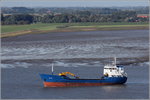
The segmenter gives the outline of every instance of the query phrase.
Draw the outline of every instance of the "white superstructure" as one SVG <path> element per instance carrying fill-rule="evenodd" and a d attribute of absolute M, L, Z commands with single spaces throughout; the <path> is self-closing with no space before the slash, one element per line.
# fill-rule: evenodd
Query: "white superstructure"
<path fill-rule="evenodd" d="M 104 68 L 104 73 L 103 71 L 104 76 L 113 77 L 120 77 L 127 76 L 127 75 L 124 71 L 124 70 L 123 66 L 117 66 L 116 63 L 116 57 L 115 60 L 113 64 L 105 65 Z"/>

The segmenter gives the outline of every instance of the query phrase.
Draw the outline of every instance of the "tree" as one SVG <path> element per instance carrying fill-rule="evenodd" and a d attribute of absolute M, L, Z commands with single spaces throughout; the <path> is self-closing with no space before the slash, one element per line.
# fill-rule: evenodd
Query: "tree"
<path fill-rule="evenodd" d="M 13 15 L 5 16 L 4 21 L 3 23 L 6 24 L 29 24 L 33 23 L 33 16 L 26 14 L 15 14 Z"/>

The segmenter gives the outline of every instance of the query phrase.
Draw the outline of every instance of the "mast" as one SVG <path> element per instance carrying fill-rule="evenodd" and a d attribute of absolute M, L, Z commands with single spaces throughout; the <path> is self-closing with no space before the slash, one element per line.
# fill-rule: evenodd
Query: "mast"
<path fill-rule="evenodd" d="M 52 74 L 53 76 L 53 71 L 54 71 L 53 67 L 53 63 L 52 62 L 51 72 L 52 70 Z"/>
<path fill-rule="evenodd" d="M 116 57 L 114 57 L 114 64 L 116 67 Z"/>

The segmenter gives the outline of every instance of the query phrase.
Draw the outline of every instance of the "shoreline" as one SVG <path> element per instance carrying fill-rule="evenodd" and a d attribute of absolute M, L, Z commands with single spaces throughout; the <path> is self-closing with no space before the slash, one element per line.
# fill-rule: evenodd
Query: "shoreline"
<path fill-rule="evenodd" d="M 113 60 L 113 58 L 63 58 L 65 59 L 61 58 L 55 58 L 57 59 L 52 58 L 54 59 L 19 59 L 21 60 L 15 59 L 11 59 L 13 60 L 7 59 L 3 59 L 2 62 L 4 64 L 16 62 L 20 62 L 31 63 L 38 63 L 36 62 L 44 63 L 48 62 L 50 63 L 60 61 L 65 61 L 66 63 L 70 62 L 77 63 L 82 63 L 89 62 L 93 61 L 92 62 L 96 61 L 100 61 L 104 64 L 107 64 L 104 62 L 109 62 L 106 60 L 111 60 L 109 59 Z M 138 57 L 128 58 L 130 57 L 122 58 L 117 58 L 118 60 L 118 64 L 121 65 L 126 65 L 135 64 L 149 62 L 149 58 L 145 56 L 143 57 Z"/>
<path fill-rule="evenodd" d="M 123 25 L 119 24 L 121 25 L 117 24 L 119 25 L 96 25 L 98 26 L 94 25 L 95 26 L 91 25 L 87 26 L 78 25 L 74 24 L 76 25 L 71 25 L 65 28 L 56 28 L 61 26 L 56 26 L 56 24 L 54 29 L 54 26 L 51 30 L 49 27 L 51 26 L 45 27 L 47 28 L 43 27 L 36 29 L 37 28 L 26 30 L 22 30 L 13 32 L 9 32 L 3 33 L 1 34 L 1 38 L 11 37 L 23 35 L 30 34 L 41 34 L 50 33 L 65 32 L 77 32 L 88 31 L 86 32 L 91 31 L 106 31 L 121 30 L 149 30 L 149 24 L 143 24 L 145 25 L 140 24 L 136 24 L 132 25 L 128 24 Z"/>

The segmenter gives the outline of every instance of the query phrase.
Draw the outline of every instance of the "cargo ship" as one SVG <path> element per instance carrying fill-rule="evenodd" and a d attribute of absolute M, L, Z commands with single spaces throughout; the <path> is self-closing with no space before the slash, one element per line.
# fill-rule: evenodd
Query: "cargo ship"
<path fill-rule="evenodd" d="M 124 70 L 123 66 L 120 66 L 116 65 L 116 60 L 114 61 L 115 63 L 109 64 L 104 66 L 103 74 L 101 78 L 97 79 L 86 79 L 80 78 L 74 74 L 70 72 L 64 72 L 57 74 L 59 75 L 54 75 L 53 72 L 53 65 L 52 68 L 52 74 L 40 74 L 40 76 L 43 81 L 44 87 L 61 87 L 78 86 L 98 86 L 107 85 L 124 84 L 127 80 L 127 74 Z M 71 78 L 67 76 L 68 74 L 73 76 L 73 78 Z"/>

